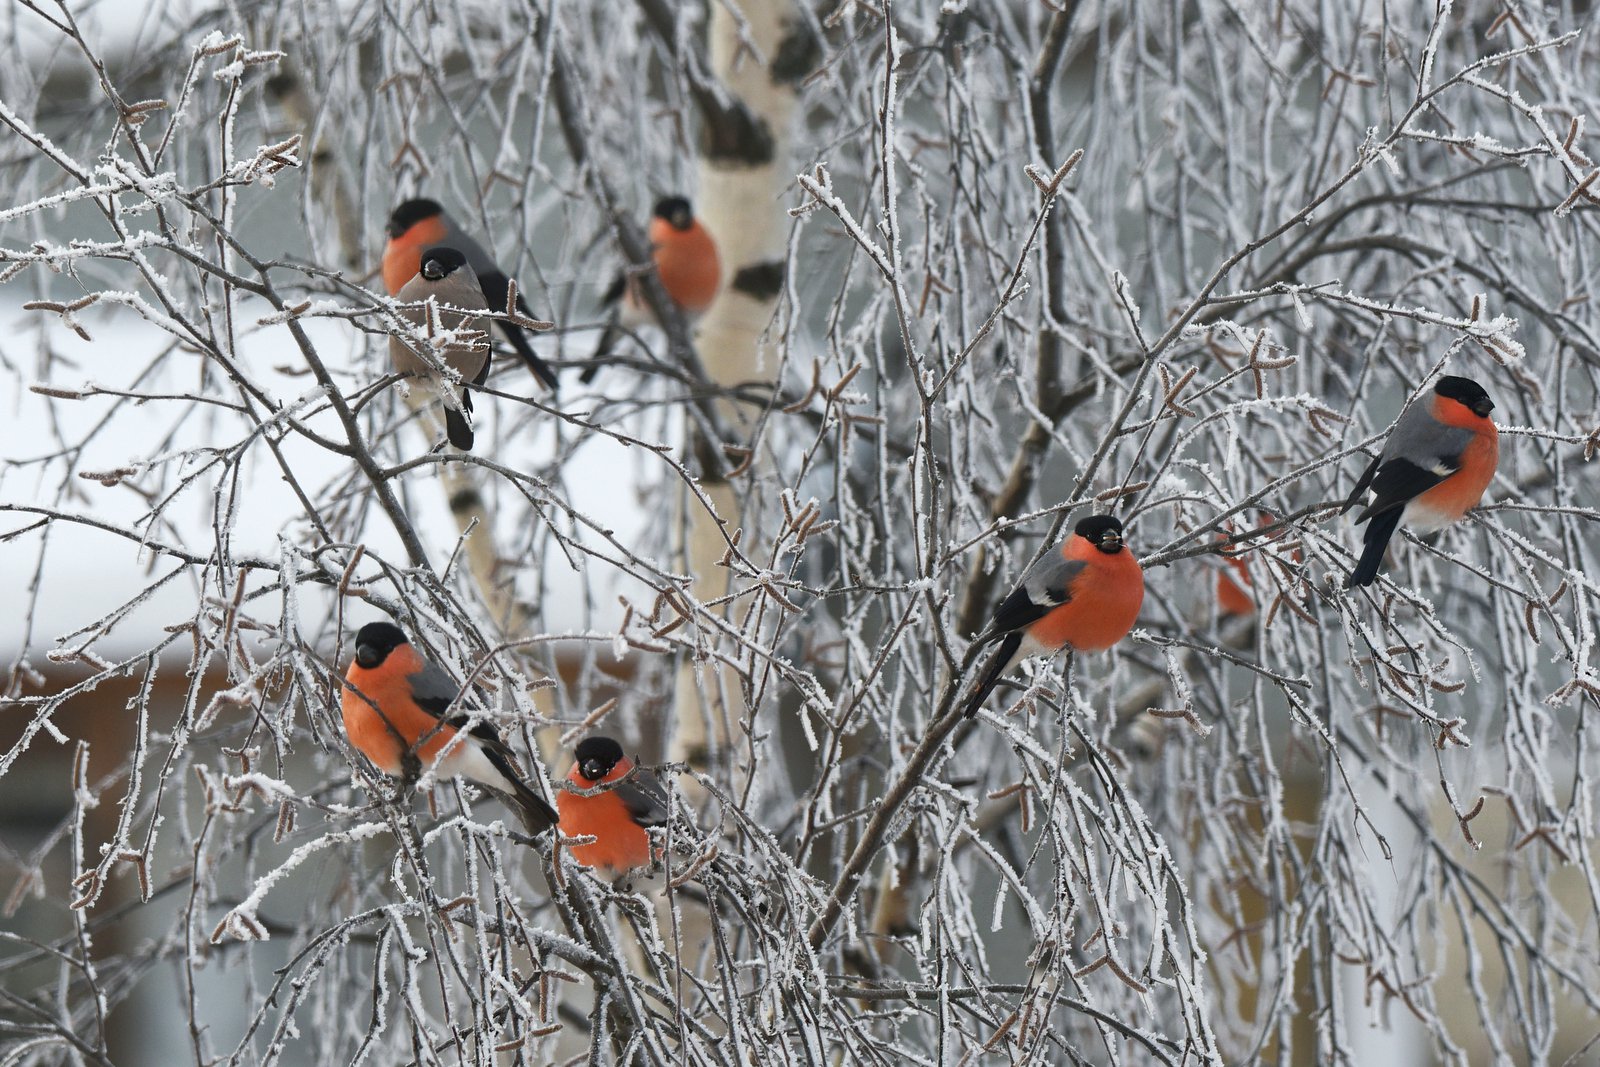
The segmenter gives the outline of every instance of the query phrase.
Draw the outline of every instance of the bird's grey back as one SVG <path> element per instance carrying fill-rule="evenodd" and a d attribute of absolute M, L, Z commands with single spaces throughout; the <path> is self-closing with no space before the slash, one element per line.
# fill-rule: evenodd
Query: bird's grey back
<path fill-rule="evenodd" d="M 445 213 L 442 218 L 446 229 L 446 239 L 435 243 L 449 245 L 462 253 L 476 276 L 480 277 L 493 273 L 502 273 L 501 269 L 483 246 L 460 228 L 449 214 Z M 504 311 L 504 307 L 491 310 Z"/>
<path fill-rule="evenodd" d="M 1065 558 L 1058 547 L 1039 560 L 1025 574 L 1022 583 L 1035 603 L 1061 603 L 1066 599 L 1062 594 L 1073 578 L 1086 567 L 1085 561 Z"/>
<path fill-rule="evenodd" d="M 1426 469 L 1431 469 L 1434 461 L 1455 461 L 1473 438 L 1472 431 L 1440 422 L 1432 413 L 1432 395 L 1428 394 L 1414 401 L 1402 414 L 1391 433 L 1384 448 L 1383 459 L 1402 458 Z"/>
<path fill-rule="evenodd" d="M 459 687 L 449 674 L 433 662 L 424 659 L 424 667 L 409 678 L 413 694 L 419 703 L 430 702 L 442 702 L 446 705 L 455 700 Z"/>
<path fill-rule="evenodd" d="M 445 360 L 470 381 L 474 379 L 488 356 L 488 338 L 489 320 L 480 316 L 446 311 L 447 306 L 487 311 L 488 307 L 476 277 L 469 264 L 458 268 L 439 281 L 431 281 L 419 273 L 403 286 L 395 299 L 404 306 L 400 309 L 401 316 L 419 328 L 426 325 L 426 311 L 421 305 L 431 296 L 439 307 L 438 321 L 441 329 L 449 331 L 474 330 L 484 334 L 480 351 L 474 354 L 463 351 L 449 353 Z M 414 352 L 411 346 L 399 337 L 391 337 L 391 358 L 401 373 L 424 374 L 428 367 Z"/>

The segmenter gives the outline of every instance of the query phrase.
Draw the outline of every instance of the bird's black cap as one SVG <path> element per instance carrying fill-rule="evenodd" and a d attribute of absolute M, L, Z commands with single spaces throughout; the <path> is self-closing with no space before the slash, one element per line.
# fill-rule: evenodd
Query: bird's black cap
<path fill-rule="evenodd" d="M 425 251 L 421 258 L 421 274 L 431 280 L 440 280 L 467 264 L 466 256 L 455 248 L 448 246 L 435 246 Z"/>
<path fill-rule="evenodd" d="M 575 749 L 575 758 L 580 774 L 589 781 L 597 781 L 605 777 L 624 757 L 623 749 L 615 740 L 604 736 L 591 736 L 580 742 Z"/>
<path fill-rule="evenodd" d="M 679 231 L 687 230 L 693 225 L 694 216 L 690 202 L 683 197 L 667 197 L 658 201 L 654 209 L 654 216 L 666 221 Z"/>
<path fill-rule="evenodd" d="M 428 199 L 411 199 L 402 203 L 393 210 L 387 223 L 386 232 L 390 238 L 398 238 L 418 222 L 443 214 L 443 208 L 438 202 Z"/>
<path fill-rule="evenodd" d="M 364 625 L 356 635 L 356 664 L 365 669 L 372 669 L 380 665 L 395 648 L 410 643 L 405 634 L 399 627 L 387 622 L 375 622 Z"/>
<path fill-rule="evenodd" d="M 1091 515 L 1079 521 L 1075 527 L 1075 534 L 1088 540 L 1103 552 L 1114 553 L 1123 548 L 1122 525 L 1116 517 L 1109 515 Z"/>
<path fill-rule="evenodd" d="M 1437 395 L 1457 401 L 1481 417 L 1487 417 L 1495 405 L 1481 385 L 1472 379 L 1459 376 L 1448 375 L 1440 378 L 1436 383 L 1434 389 Z"/>

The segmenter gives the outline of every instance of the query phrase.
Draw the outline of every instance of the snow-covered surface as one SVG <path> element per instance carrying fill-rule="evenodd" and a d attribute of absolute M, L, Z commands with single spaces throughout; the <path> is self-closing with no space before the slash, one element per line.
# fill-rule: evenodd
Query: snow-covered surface
<path fill-rule="evenodd" d="M 193 474 L 211 457 L 181 458 L 186 450 L 235 445 L 245 436 L 245 420 L 221 408 L 188 416 L 173 430 L 181 401 L 153 400 L 138 406 L 122 397 L 98 394 L 75 400 L 40 395 L 29 386 L 164 393 L 189 391 L 207 370 L 192 352 L 168 349 L 172 339 L 125 308 L 91 307 L 78 315 L 93 341 L 83 341 L 48 312 L 22 310 L 20 299 L 9 295 L 0 302 L 0 406 L 7 423 L 0 467 L 0 503 L 46 507 L 139 531 L 145 537 L 203 555 L 215 549 L 214 492 L 234 490 L 231 481 L 208 469 L 150 524 L 141 474 L 151 456 Z M 122 535 L 58 520 L 40 561 L 40 532 L 27 533 L 6 544 L 0 575 L 0 595 L 11 608 L 0 621 L 0 646 L 14 655 L 25 642 L 34 654 L 138 595 L 173 564 Z M 631 546 L 659 519 L 639 507 L 637 451 L 601 435 L 591 435 L 563 468 L 563 494 L 572 506 Z M 232 557 L 280 558 L 282 530 L 309 537 L 300 502 L 265 446 L 257 440 L 243 463 L 228 529 Z M 543 559 L 546 625 L 555 632 L 602 625 L 621 614 L 615 595 L 639 590 L 639 583 L 590 561 L 587 575 L 576 572 L 559 552 Z M 285 403 L 317 396 L 284 326 L 261 328 L 240 342 L 240 360 Z M 193 616 L 198 591 L 182 577 L 161 585 L 118 625 L 109 648 L 150 646 L 153 631 Z M 307 319 L 306 327 L 323 358 L 336 369 L 353 368 L 367 382 L 388 370 L 370 337 L 338 321 Z M 413 518 L 427 545 L 450 546 L 458 534 L 433 473 L 422 471 L 406 475 Z M 319 487 L 348 476 L 348 462 L 290 434 L 282 443 L 281 453 L 315 500 Z M 552 432 L 522 434 L 493 458 L 514 468 L 546 461 L 555 442 Z M 380 515 L 362 533 L 369 550 L 397 562 L 405 559 L 398 537 Z M 489 399 L 478 404 L 483 440 L 493 440 L 498 404 Z M 62 459 L 31 463 L 89 437 L 65 478 Z M 308 426 L 339 441 L 343 429 L 329 413 L 310 418 Z M 34 525 L 35 515 L 0 513 L 0 533 Z M 415 426 L 404 431 L 403 454 L 420 454 L 428 444 Z M 35 581 L 42 590 L 30 633 L 24 606 Z M 55 350 L 48 378 L 37 375 L 41 343 Z M 106 485 L 82 474 L 112 475 L 129 470 L 124 483 Z M 508 391 L 524 380 L 520 370 L 499 380 Z M 527 509 L 518 507 L 501 525 L 524 521 Z M 595 591 L 593 616 L 584 610 L 586 593 Z M 88 436 L 108 416 L 111 426 Z"/>

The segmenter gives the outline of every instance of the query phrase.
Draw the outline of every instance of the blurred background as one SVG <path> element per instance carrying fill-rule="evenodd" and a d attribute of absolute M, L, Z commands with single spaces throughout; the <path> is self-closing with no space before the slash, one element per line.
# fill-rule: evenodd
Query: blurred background
<path fill-rule="evenodd" d="M 16 1 L 0 14 L 0 161 L 12 196 L 0 209 L 0 587 L 6 679 L 0 735 L 0 1063 L 437 1062 L 1600 1063 L 1600 885 L 1594 839 L 1596 531 L 1595 12 L 1589 4 L 821 3 L 105 2 Z M 457 782 L 402 798 L 350 750 L 333 710 L 355 627 L 392 615 L 458 679 L 538 779 L 565 776 L 576 737 L 602 728 L 658 766 L 682 807 L 675 863 L 703 865 L 671 890 L 604 886 L 486 828 L 504 812 Z M 546 395 L 504 346 L 478 406 L 478 448 L 445 452 L 390 380 L 379 264 L 389 209 L 414 194 L 441 199 L 520 284 L 563 388 Z M 1120 514 L 1149 586 L 1138 632 L 1110 656 L 1028 664 L 925 775 L 881 842 L 867 827 L 962 676 L 962 650 L 1024 567 L 1085 513 Z M 1371 598 L 1337 592 L 1360 537 L 1335 510 L 1406 401 L 1439 369 L 1483 380 L 1502 426 L 1500 475 L 1474 518 L 1434 540 L 1398 544 Z M 650 204 L 684 193 L 723 249 L 723 292 L 704 320 L 653 324 L 591 363 L 618 272 L 646 273 Z M 820 921 L 859 849 L 872 860 L 836 920 Z"/>

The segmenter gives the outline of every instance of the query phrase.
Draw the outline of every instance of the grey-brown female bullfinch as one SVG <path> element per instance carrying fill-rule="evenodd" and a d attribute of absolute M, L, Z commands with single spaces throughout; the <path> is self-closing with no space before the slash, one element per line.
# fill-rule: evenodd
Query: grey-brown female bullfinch
<path fill-rule="evenodd" d="M 1498 464 L 1498 432 L 1489 415 L 1495 406 L 1479 383 L 1465 377 L 1445 376 L 1438 379 L 1431 396 L 1417 399 L 1400 415 L 1381 453 L 1365 470 L 1344 509 L 1355 505 L 1370 485 L 1375 499 L 1357 516 L 1356 523 L 1368 522 L 1361 559 L 1344 584 L 1346 588 L 1370 585 L 1376 577 L 1390 539 L 1402 521 L 1416 533 L 1431 533 L 1456 522 L 1481 500 Z"/>
<path fill-rule="evenodd" d="M 668 819 L 665 793 L 656 777 L 625 756 L 620 745 L 610 737 L 592 736 L 579 743 L 567 781 L 575 788 L 586 791 L 602 786 L 610 787 L 592 796 L 583 796 L 564 788 L 557 790 L 556 799 L 561 833 L 566 837 L 594 836 L 594 843 L 571 846 L 571 854 L 578 864 L 614 875 L 651 863 L 652 855 L 646 827 L 661 825 Z"/>
<path fill-rule="evenodd" d="M 1131 630 L 1142 604 L 1144 585 L 1142 570 L 1123 541 L 1121 522 L 1111 515 L 1093 515 L 1078 521 L 1072 536 L 1026 571 L 1018 585 L 1001 603 L 990 625 L 975 641 L 980 645 L 998 641 L 1000 648 L 966 706 L 966 716 L 975 715 L 1003 673 L 1027 656 L 1069 649 L 1078 652 L 1102 651 L 1115 645 Z"/>
<path fill-rule="evenodd" d="M 420 271 L 422 251 L 438 245 L 453 247 L 463 254 L 476 275 L 489 309 L 497 313 L 506 312 L 510 281 L 483 247 L 460 228 L 439 203 L 428 199 L 411 199 L 394 208 L 386 227 L 387 239 L 382 262 L 382 275 L 387 291 L 393 296 Z M 533 350 L 523 329 L 510 321 L 496 320 L 502 332 L 537 377 L 552 391 L 558 387 L 555 373 Z M 519 292 L 517 310 L 529 318 L 533 317 Z"/>
<path fill-rule="evenodd" d="M 529 835 L 537 836 L 558 822 L 558 814 L 522 780 L 510 759 L 510 750 L 487 723 L 472 725 L 467 737 L 457 740 L 458 731 L 469 719 L 460 708 L 446 715 L 458 696 L 459 687 L 442 669 L 422 657 L 399 628 L 387 622 L 368 623 L 357 633 L 355 656 L 348 668 L 341 701 L 343 722 L 349 741 L 383 773 L 401 778 L 408 753 L 443 777 L 465 777 L 495 792 L 515 809 Z"/>
<path fill-rule="evenodd" d="M 715 241 L 695 217 L 689 201 L 680 197 L 668 197 L 657 202 L 649 227 L 655 269 L 668 296 L 692 319 L 704 313 L 717 294 L 721 283 L 721 266 Z M 649 312 L 635 284 L 631 284 L 626 274 L 619 274 L 602 299 L 603 306 L 615 306 L 611 324 L 604 332 L 595 353 L 596 358 L 607 355 L 621 334 L 616 324 L 634 329 L 651 321 Z M 583 382 L 591 381 L 598 369 L 596 365 L 586 368 L 580 377 Z"/>
<path fill-rule="evenodd" d="M 443 362 L 473 385 L 481 385 L 488 375 L 490 350 L 487 331 L 488 320 L 480 316 L 446 311 L 445 307 L 472 310 L 486 310 L 488 306 L 475 275 L 463 252 L 441 245 L 424 251 L 419 272 L 401 288 L 396 298 L 404 304 L 399 313 L 410 323 L 426 328 L 428 317 L 423 304 L 431 299 L 439 308 L 437 319 L 441 331 L 474 331 L 482 337 L 453 343 L 443 352 Z M 470 417 L 473 407 L 470 389 L 463 387 L 458 401 L 437 372 L 413 347 L 414 342 L 392 335 L 389 342 L 391 359 L 396 371 L 417 379 L 444 401 L 447 438 L 456 448 L 469 452 L 474 440 Z"/>

